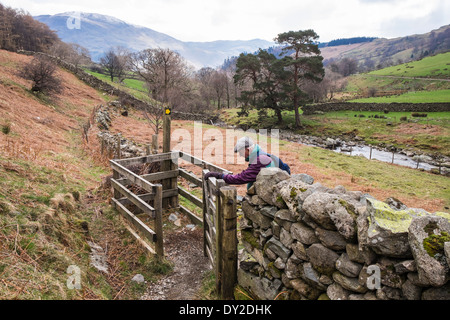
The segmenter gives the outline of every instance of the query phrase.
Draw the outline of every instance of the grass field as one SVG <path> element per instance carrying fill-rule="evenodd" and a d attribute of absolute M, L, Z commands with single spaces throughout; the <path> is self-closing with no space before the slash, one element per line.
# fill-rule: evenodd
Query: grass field
<path fill-rule="evenodd" d="M 363 98 L 359 99 L 349 100 L 349 102 L 370 103 L 426 103 L 445 103 L 450 102 L 450 89 L 445 90 L 427 91 L 412 91 L 399 95 L 380 97 Z"/>
<path fill-rule="evenodd" d="M 113 83 L 108 75 L 95 72 L 85 69 L 85 73 L 86 72 L 111 85 L 119 89 L 127 92 L 133 95 L 137 98 L 146 101 L 152 101 L 148 96 L 148 91 L 145 87 L 145 82 L 140 80 L 134 79 L 124 79 L 122 83 L 118 83 L 116 78 Z"/>
<path fill-rule="evenodd" d="M 440 54 L 422 59 L 422 60 L 412 62 L 394 66 L 375 71 L 370 72 L 369 75 L 395 76 L 404 77 L 422 77 L 433 78 L 450 79 L 450 52 Z"/>
<path fill-rule="evenodd" d="M 362 74 L 353 75 L 347 78 L 346 92 L 355 96 L 352 102 L 384 103 L 398 102 L 403 103 L 450 102 L 450 70 L 450 52 L 428 57 L 421 60 L 398 65 Z M 362 98 L 360 96 L 367 96 L 369 88 L 381 92 L 400 91 L 408 91 L 403 94 L 384 97 Z"/>

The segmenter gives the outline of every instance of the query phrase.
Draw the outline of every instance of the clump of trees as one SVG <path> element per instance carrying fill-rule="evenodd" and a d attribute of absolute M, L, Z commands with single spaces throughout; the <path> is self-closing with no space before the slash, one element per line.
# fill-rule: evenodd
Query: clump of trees
<path fill-rule="evenodd" d="M 53 45 L 60 40 L 54 31 L 50 30 L 48 26 L 36 20 L 30 15 L 24 11 L 10 8 L 0 4 L 0 48 L 11 51 L 24 50 L 38 52 L 45 52 Z"/>
<path fill-rule="evenodd" d="M 323 65 L 323 58 L 320 54 L 317 42 L 318 36 L 312 29 L 303 31 L 292 31 L 280 34 L 274 39 L 278 44 L 283 45 L 282 53 L 285 55 L 280 59 L 267 51 L 261 50 L 256 54 L 241 54 L 237 60 L 235 80 L 242 88 L 240 99 L 244 104 L 244 113 L 248 107 L 257 108 L 262 115 L 265 109 L 271 109 L 275 111 L 279 123 L 282 123 L 282 110 L 294 110 L 296 128 L 301 126 L 299 108 L 302 104 L 312 101 L 311 95 L 307 88 L 311 91 L 311 84 L 318 83 L 324 78 L 325 72 Z"/>

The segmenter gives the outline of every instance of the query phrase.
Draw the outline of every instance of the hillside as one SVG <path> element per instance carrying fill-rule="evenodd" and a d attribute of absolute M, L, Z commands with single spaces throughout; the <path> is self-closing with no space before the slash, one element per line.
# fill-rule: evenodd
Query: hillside
<path fill-rule="evenodd" d="M 450 52 L 444 53 L 429 57 L 423 59 L 386 68 L 370 72 L 369 75 L 389 76 L 398 77 L 409 77 L 430 78 L 445 79 L 450 80 Z"/>
<path fill-rule="evenodd" d="M 353 44 L 321 48 L 321 53 L 324 58 L 325 64 L 346 58 L 356 59 L 359 64 L 365 65 L 372 70 L 379 65 L 384 66 L 388 63 L 396 64 L 420 59 L 425 56 L 450 51 L 450 24 L 424 34 L 416 35 L 412 35 L 391 39 L 376 39 L 370 42 L 366 42 Z"/>
<path fill-rule="evenodd" d="M 17 72 L 31 57 L 0 50 L 0 256 L 0 299 L 109 299 L 130 297 L 134 294 L 122 286 L 136 273 L 141 272 L 139 268 L 150 270 L 145 252 L 124 229 L 122 224 L 108 203 L 109 193 L 102 188 L 102 177 L 109 175 L 109 164 L 100 157 L 95 127 L 91 131 L 88 144 L 82 137 L 82 126 L 87 123 L 95 106 L 111 99 L 79 81 L 74 75 L 61 69 L 57 70 L 57 77 L 61 79 L 64 88 L 61 94 L 51 98 L 31 93 L 31 83 L 17 76 Z M 111 268 L 109 274 L 100 273 L 90 265 L 91 246 L 96 244 L 108 249 L 108 263 Z M 82 290 L 70 290 L 66 284 L 69 275 L 67 270 L 70 265 L 78 266 L 81 271 Z M 124 242 L 129 244 L 126 252 L 120 249 Z"/>
<path fill-rule="evenodd" d="M 265 40 L 255 39 L 246 41 L 242 40 L 231 41 L 225 40 L 209 42 L 184 42 L 176 39 L 170 36 L 145 27 L 133 25 L 115 18 L 103 15 L 90 13 L 80 13 L 80 28 L 67 28 L 67 21 L 73 16 L 77 14 L 68 12 L 59 14 L 36 16 L 35 19 L 48 25 L 50 29 L 55 30 L 58 36 L 65 42 L 73 42 L 81 45 L 89 50 L 94 61 L 98 61 L 102 54 L 110 48 L 117 46 L 122 46 L 133 51 L 139 51 L 144 49 L 161 47 L 170 49 L 177 52 L 197 68 L 206 66 L 215 67 L 223 63 L 226 58 L 239 55 L 242 52 L 252 52 L 262 48 L 268 47 L 273 44 Z"/>
<path fill-rule="evenodd" d="M 450 102 L 450 96 L 448 93 L 450 89 L 450 52 L 449 52 L 423 58 L 423 59 L 402 64 L 366 73 L 353 75 L 347 78 L 347 85 L 344 95 L 350 96 L 355 96 L 359 98 L 351 101 L 360 102 L 410 102 L 414 103 L 437 102 Z"/>

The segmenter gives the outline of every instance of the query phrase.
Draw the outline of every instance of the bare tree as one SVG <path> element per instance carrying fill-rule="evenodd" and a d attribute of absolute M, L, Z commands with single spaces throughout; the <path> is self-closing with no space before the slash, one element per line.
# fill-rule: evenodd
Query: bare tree
<path fill-rule="evenodd" d="M 32 86 L 31 90 L 34 92 L 40 92 L 45 94 L 49 94 L 58 93 L 62 91 L 62 87 L 61 82 L 55 75 L 56 69 L 57 69 L 56 65 L 51 62 L 49 58 L 39 55 L 40 56 L 35 56 L 31 62 L 25 65 L 19 74 L 24 78 L 32 81 Z"/>
<path fill-rule="evenodd" d="M 218 103 L 218 109 L 221 109 L 221 100 L 225 93 L 226 94 L 227 83 L 228 81 L 226 76 L 224 72 L 220 71 L 215 71 L 212 76 L 212 79 L 211 83 Z"/>
<path fill-rule="evenodd" d="M 204 100 L 206 104 L 206 108 L 209 108 L 210 106 L 211 101 L 213 98 L 214 93 L 211 87 L 212 78 L 215 70 L 209 67 L 204 67 L 199 70 L 196 74 L 196 78 L 199 82 L 199 91 L 200 97 Z"/>
<path fill-rule="evenodd" d="M 118 58 L 113 49 L 111 47 L 100 59 L 100 64 L 105 70 L 109 76 L 112 82 L 113 80 L 114 82 L 114 76 L 115 78 L 118 72 L 119 64 Z"/>
<path fill-rule="evenodd" d="M 111 81 L 114 81 L 114 78 L 117 77 L 120 83 L 123 80 L 126 74 L 130 67 L 130 53 L 126 48 L 118 46 L 119 47 L 111 48 L 100 58 L 100 64 L 105 70 L 110 77 Z"/>
<path fill-rule="evenodd" d="M 186 90 L 189 77 L 188 71 L 189 69 L 183 58 L 177 53 L 169 49 L 164 49 L 158 48 L 156 49 L 147 49 L 133 55 L 131 60 L 133 71 L 143 78 L 147 85 L 150 94 L 153 99 L 166 103 L 171 104 L 171 100 L 176 96 L 176 91 L 181 91 Z"/>
<path fill-rule="evenodd" d="M 81 65 L 85 65 L 90 63 L 91 59 L 90 54 L 88 49 L 78 44 L 74 43 L 69 43 L 69 49 L 70 47 L 69 55 L 67 59 L 70 63 L 71 63 L 77 68 Z"/>

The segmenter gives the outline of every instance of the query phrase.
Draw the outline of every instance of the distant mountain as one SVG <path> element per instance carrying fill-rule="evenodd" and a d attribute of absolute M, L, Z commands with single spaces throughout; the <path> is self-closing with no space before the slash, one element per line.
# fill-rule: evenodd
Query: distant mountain
<path fill-rule="evenodd" d="M 247 41 L 243 40 L 230 41 L 224 40 L 209 42 L 184 42 L 167 35 L 148 28 L 131 24 L 110 16 L 91 13 L 67 12 L 62 14 L 34 16 L 35 19 L 48 25 L 64 42 L 80 44 L 89 50 L 94 61 L 98 61 L 105 51 L 111 47 L 122 46 L 134 51 L 139 51 L 144 49 L 161 47 L 170 49 L 177 52 L 195 67 L 200 68 L 206 66 L 215 67 L 220 65 L 229 57 L 238 55 L 242 52 L 253 52 L 261 48 L 271 47 L 273 43 L 265 40 L 257 39 Z"/>

